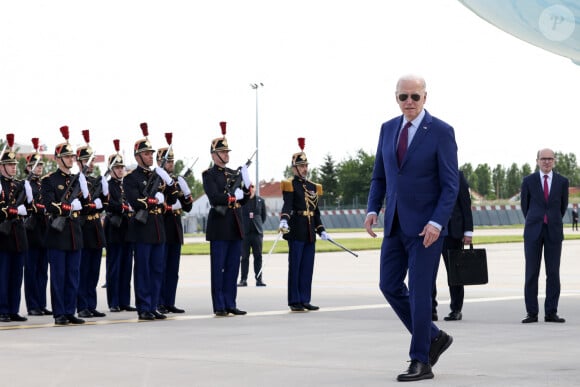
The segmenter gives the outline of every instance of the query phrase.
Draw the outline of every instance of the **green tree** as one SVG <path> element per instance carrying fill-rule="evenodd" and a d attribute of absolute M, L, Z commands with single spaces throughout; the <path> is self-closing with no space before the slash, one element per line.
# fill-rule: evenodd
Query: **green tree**
<path fill-rule="evenodd" d="M 505 191 L 505 177 L 506 173 L 503 167 L 499 164 L 492 170 L 492 178 L 495 194 L 497 199 L 502 199 L 507 197 Z"/>
<path fill-rule="evenodd" d="M 522 177 L 521 172 L 516 163 L 513 163 L 507 171 L 506 176 L 506 188 L 507 197 L 511 197 L 515 195 L 519 192 L 521 187 Z"/>
<path fill-rule="evenodd" d="M 580 186 L 580 170 L 579 170 L 575 154 L 572 153 L 566 154 L 559 152 L 555 152 L 556 162 L 555 160 L 554 170 L 559 173 L 568 178 L 571 186 Z"/>
<path fill-rule="evenodd" d="M 342 206 L 358 208 L 365 207 L 370 189 L 370 184 L 375 158 L 375 156 L 367 153 L 361 149 L 357 151 L 356 158 L 351 157 L 339 163 L 337 170 L 339 185 L 339 193 L 338 197 Z"/>
<path fill-rule="evenodd" d="M 330 204 L 335 204 L 338 193 L 338 178 L 335 163 L 330 154 L 327 154 L 324 159 L 324 163 L 320 169 L 320 180 L 317 181 L 323 186 L 324 193 L 323 197 L 325 203 Z"/>
<path fill-rule="evenodd" d="M 473 174 L 477 176 L 477 180 L 473 186 L 478 193 L 489 199 L 492 199 L 491 192 L 492 194 L 491 187 L 491 170 L 488 164 L 486 163 L 484 164 L 479 164 L 475 170 Z"/>

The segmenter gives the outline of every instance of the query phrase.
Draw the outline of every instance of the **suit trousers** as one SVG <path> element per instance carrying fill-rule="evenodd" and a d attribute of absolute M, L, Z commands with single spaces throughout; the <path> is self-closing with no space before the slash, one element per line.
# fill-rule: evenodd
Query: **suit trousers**
<path fill-rule="evenodd" d="M 102 258 L 102 248 L 83 248 L 81 254 L 79 288 L 77 299 L 77 311 L 79 312 L 86 309 L 95 310 L 97 306 L 97 292 L 96 290 L 98 283 Z"/>
<path fill-rule="evenodd" d="M 213 308 L 214 312 L 227 310 L 236 308 L 237 286 L 236 281 L 239 271 L 241 248 L 242 240 L 212 240 L 210 244 L 211 284 L 211 291 Z"/>
<path fill-rule="evenodd" d="M 179 270 L 181 250 L 181 243 L 165 243 L 165 264 L 162 285 L 160 294 L 159 305 L 170 306 L 175 306 L 176 294 L 179 277 Z"/>
<path fill-rule="evenodd" d="M 140 242 L 135 244 L 134 267 L 134 285 L 135 291 L 136 307 L 139 313 L 148 312 L 156 312 L 163 273 L 164 247 L 164 243 L 153 244 Z"/>
<path fill-rule="evenodd" d="M 462 309 L 464 298 L 464 286 L 460 285 L 456 285 L 452 286 L 449 286 L 450 300 L 450 310 L 453 312 L 460 312 Z M 447 273 L 449 272 L 449 250 L 458 250 L 462 248 L 463 243 L 463 239 L 456 239 L 448 236 L 444 238 L 442 253 L 443 259 Z"/>
<path fill-rule="evenodd" d="M 524 240 L 525 259 L 526 263 L 525 274 L 525 300 L 526 310 L 528 314 L 537 315 L 539 310 L 538 297 L 538 282 L 541 263 L 542 249 L 544 253 L 544 257 L 546 277 L 546 295 L 544 308 L 546 315 L 557 313 L 560 293 L 560 263 L 562 247 L 562 240 L 551 241 L 548 230 L 548 225 L 544 224 L 539 238 L 535 240 Z"/>
<path fill-rule="evenodd" d="M 440 238 L 428 248 L 423 247 L 423 237 L 404 235 L 400 227 L 396 224 L 390 235 L 385 237 L 382 244 L 380 262 L 380 288 L 385 298 L 412 336 L 409 355 L 411 360 L 416 360 L 429 365 L 429 353 L 431 342 L 439 333 L 437 326 L 431 321 L 433 285 L 436 277 L 443 242 L 443 238 Z M 404 282 L 408 273 L 408 288 Z"/>
<path fill-rule="evenodd" d="M 23 269 L 25 252 L 16 252 L 0 251 L 0 314 L 11 314 L 18 313 L 19 311 L 21 299 L 21 289 L 23 278 Z"/>
<path fill-rule="evenodd" d="M 46 248 L 32 247 L 28 251 L 25 257 L 24 270 L 24 289 L 26 306 L 28 311 L 35 309 L 45 309 L 47 304 L 47 290 L 46 292 L 48 281 L 48 254 Z"/>
<path fill-rule="evenodd" d="M 79 272 L 81 256 L 81 250 L 68 250 L 48 249 L 48 255 L 50 268 L 51 301 L 54 316 L 71 315 L 75 313 L 79 282 Z"/>
<path fill-rule="evenodd" d="M 242 280 L 247 280 L 249 272 L 249 263 L 250 251 L 252 252 L 254 260 L 253 262 L 254 276 L 257 281 L 258 279 L 257 275 L 262 270 L 262 257 L 263 235 L 255 232 L 250 232 L 245 234 L 242 244 L 241 269 L 240 278 Z"/>
<path fill-rule="evenodd" d="M 312 282 L 313 276 L 315 252 L 315 242 L 311 242 L 292 240 L 288 240 L 289 252 L 288 288 L 288 305 L 310 303 L 311 299 Z"/>

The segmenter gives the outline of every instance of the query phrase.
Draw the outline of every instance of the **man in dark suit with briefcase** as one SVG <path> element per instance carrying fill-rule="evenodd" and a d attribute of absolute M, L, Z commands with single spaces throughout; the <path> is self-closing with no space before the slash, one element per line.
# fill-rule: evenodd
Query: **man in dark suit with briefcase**
<path fill-rule="evenodd" d="M 457 199 L 448 224 L 448 234 L 444 239 L 442 253 L 445 266 L 448 273 L 450 268 L 449 250 L 457 250 L 462 249 L 463 245 L 472 243 L 473 229 L 473 220 L 471 208 L 471 201 L 468 183 L 462 171 L 459 171 L 459 190 Z M 450 314 L 443 319 L 446 321 L 457 321 L 462 319 L 462 308 L 464 297 L 464 285 L 449 285 L 450 301 Z M 437 291 L 435 283 L 433 289 L 432 320 L 437 321 L 437 303 L 436 299 Z"/>
<path fill-rule="evenodd" d="M 242 208 L 243 219 L 244 237 L 242 244 L 242 252 L 240 274 L 240 281 L 238 286 L 247 286 L 247 279 L 249 271 L 249 258 L 251 249 L 255 261 L 253 265 L 256 282 L 256 286 L 267 286 L 262 280 L 262 257 L 263 235 L 263 224 L 266 220 L 267 216 L 265 202 L 262 197 L 255 195 L 255 188 L 253 184 L 250 187 L 250 197 L 248 201 Z"/>

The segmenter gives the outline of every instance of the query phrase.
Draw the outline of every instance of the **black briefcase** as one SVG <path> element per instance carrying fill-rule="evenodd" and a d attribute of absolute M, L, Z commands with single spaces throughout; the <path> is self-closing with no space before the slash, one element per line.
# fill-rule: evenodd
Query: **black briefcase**
<path fill-rule="evenodd" d="M 488 283 L 488 276 L 486 250 L 483 248 L 474 249 L 471 243 L 469 249 L 448 250 L 449 263 L 448 268 L 448 282 L 449 286 L 466 285 L 478 285 Z"/>

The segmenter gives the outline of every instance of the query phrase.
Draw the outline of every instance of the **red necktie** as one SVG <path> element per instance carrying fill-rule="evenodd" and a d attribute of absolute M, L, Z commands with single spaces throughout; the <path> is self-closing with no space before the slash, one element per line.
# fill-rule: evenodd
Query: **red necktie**
<path fill-rule="evenodd" d="M 549 175 L 544 175 L 544 186 L 543 184 L 544 195 L 545 201 L 548 202 L 549 195 L 548 176 Z M 544 223 L 547 224 L 548 222 L 547 214 L 545 214 L 544 217 Z"/>
<path fill-rule="evenodd" d="M 402 129 L 399 138 L 399 142 L 397 148 L 397 155 L 398 163 L 399 167 L 401 165 L 407 150 L 408 144 L 408 129 L 412 124 L 409 120 Z"/>

